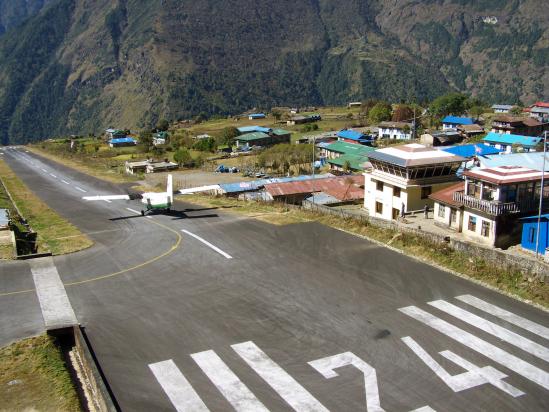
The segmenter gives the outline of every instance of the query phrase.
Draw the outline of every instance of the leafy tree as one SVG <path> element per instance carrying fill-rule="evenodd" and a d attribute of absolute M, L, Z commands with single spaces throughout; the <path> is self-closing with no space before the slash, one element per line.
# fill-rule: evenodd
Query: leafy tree
<path fill-rule="evenodd" d="M 477 119 L 483 114 L 485 110 L 484 107 L 476 105 L 474 106 L 473 106 L 469 109 L 469 113 L 476 119 Z"/>
<path fill-rule="evenodd" d="M 221 132 L 220 139 L 220 144 L 224 144 L 231 145 L 233 141 L 233 139 L 239 135 L 238 129 L 236 127 L 232 126 L 233 127 L 228 127 L 224 128 Z"/>
<path fill-rule="evenodd" d="M 407 105 L 399 104 L 395 109 L 392 114 L 392 116 L 391 120 L 396 122 L 411 121 L 412 118 L 413 120 L 414 114 L 413 109 L 409 106 Z"/>
<path fill-rule="evenodd" d="M 167 131 L 169 127 L 169 123 L 167 119 L 161 118 L 156 125 L 156 129 L 159 131 Z"/>
<path fill-rule="evenodd" d="M 343 170 L 345 173 L 349 173 L 351 169 L 351 164 L 349 160 L 345 160 L 344 164 L 343 165 Z"/>
<path fill-rule="evenodd" d="M 390 120 L 392 115 L 392 106 L 387 103 L 383 102 L 379 102 L 374 106 L 370 110 L 368 114 L 368 118 L 371 123 L 378 123 L 384 121 Z"/>
<path fill-rule="evenodd" d="M 216 148 L 216 142 L 214 138 L 212 137 L 208 137 L 210 138 L 201 139 L 196 142 L 191 147 L 195 150 L 206 152 L 214 152 Z"/>
<path fill-rule="evenodd" d="M 273 109 L 272 112 L 273 117 L 278 121 L 280 120 L 282 116 L 282 112 L 278 109 Z"/>
<path fill-rule="evenodd" d="M 436 116 L 444 116 L 452 114 L 459 115 L 465 112 L 469 108 L 468 99 L 467 95 L 455 92 L 453 92 L 438 97 L 433 101 L 429 107 L 429 111 Z"/>
<path fill-rule="evenodd" d="M 139 146 L 141 147 L 141 151 L 145 153 L 150 151 L 153 146 L 153 141 L 152 132 L 149 130 L 143 130 L 139 135 Z"/>
<path fill-rule="evenodd" d="M 510 109 L 509 113 L 514 115 L 518 115 L 522 114 L 523 108 L 519 106 L 514 106 Z"/>
<path fill-rule="evenodd" d="M 174 154 L 174 158 L 175 162 L 177 162 L 179 166 L 186 165 L 190 164 L 192 161 L 192 157 L 188 149 L 184 147 L 180 147 Z"/>

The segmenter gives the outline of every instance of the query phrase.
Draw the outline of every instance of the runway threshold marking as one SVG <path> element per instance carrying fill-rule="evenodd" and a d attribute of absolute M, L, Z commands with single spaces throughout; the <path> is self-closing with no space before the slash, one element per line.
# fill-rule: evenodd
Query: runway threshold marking
<path fill-rule="evenodd" d="M 426 325 L 488 358 L 546 389 L 549 389 L 549 373 L 486 341 L 423 310 L 415 306 L 408 306 L 397 310 Z"/>
<path fill-rule="evenodd" d="M 472 295 L 463 295 L 455 297 L 457 299 L 494 316 L 546 339 L 549 339 L 549 328 L 536 323 L 499 307 L 484 301 Z"/>
<path fill-rule="evenodd" d="M 232 259 L 232 256 L 222 250 L 199 236 L 184 229 L 181 230 L 181 231 L 198 240 L 212 249 L 223 256 L 228 259 Z"/>
<path fill-rule="evenodd" d="M 258 412 L 268 412 L 268 410 L 255 396 L 248 388 L 213 350 L 209 350 L 190 355 L 200 368 L 229 402 L 237 412 L 257 411 Z"/>
<path fill-rule="evenodd" d="M 205 404 L 179 369 L 171 359 L 165 361 L 149 364 L 150 369 L 177 411 L 180 412 L 194 411 L 199 412 L 205 412 L 209 411 Z"/>

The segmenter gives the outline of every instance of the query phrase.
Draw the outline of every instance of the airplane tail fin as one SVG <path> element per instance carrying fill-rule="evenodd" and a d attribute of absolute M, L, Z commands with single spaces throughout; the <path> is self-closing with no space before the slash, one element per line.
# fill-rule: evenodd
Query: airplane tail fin
<path fill-rule="evenodd" d="M 173 176 L 170 174 L 168 174 L 167 179 L 167 194 L 169 203 L 173 203 Z"/>

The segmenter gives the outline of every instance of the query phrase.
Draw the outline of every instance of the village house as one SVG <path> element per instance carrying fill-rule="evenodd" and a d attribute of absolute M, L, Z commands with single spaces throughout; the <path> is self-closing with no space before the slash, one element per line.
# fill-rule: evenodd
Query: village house
<path fill-rule="evenodd" d="M 370 143 L 371 139 L 363 133 L 350 129 L 342 129 L 337 134 L 338 141 L 340 141 L 357 144 L 363 144 Z"/>
<path fill-rule="evenodd" d="M 342 141 L 338 141 L 328 144 L 322 143 L 317 145 L 320 149 L 320 155 L 321 159 L 325 159 L 325 162 L 329 164 L 332 171 L 343 172 L 363 172 L 366 168 L 370 167 L 368 160 L 368 154 L 374 151 L 375 149 L 369 146 L 353 144 Z"/>
<path fill-rule="evenodd" d="M 535 253 L 537 249 L 537 252 L 542 255 L 545 255 L 545 259 L 549 260 L 549 214 L 542 214 L 540 217 L 538 214 L 522 218 L 521 217 L 522 227 L 521 248 L 531 251 Z M 538 220 L 539 222 L 539 237 L 538 234 Z"/>
<path fill-rule="evenodd" d="M 457 127 L 457 131 L 465 138 L 469 138 L 483 134 L 485 131 L 483 127 L 477 124 L 474 124 L 470 125 L 458 125 Z"/>
<path fill-rule="evenodd" d="M 501 150 L 506 153 L 511 153 L 514 148 L 520 148 L 520 150 L 526 152 L 535 151 L 537 146 L 542 140 L 542 138 L 529 136 L 510 134 L 503 134 L 491 132 L 482 140 L 484 144 L 489 145 Z"/>
<path fill-rule="evenodd" d="M 113 138 L 108 142 L 109 146 L 113 148 L 119 147 L 134 146 L 138 143 L 137 142 L 136 140 L 130 137 L 122 137 L 118 138 Z"/>
<path fill-rule="evenodd" d="M 267 116 L 263 113 L 253 113 L 248 115 L 248 119 L 250 120 L 265 119 L 266 117 Z"/>
<path fill-rule="evenodd" d="M 412 138 L 412 134 L 413 124 L 405 122 L 381 122 L 378 126 L 378 136 L 380 139 L 403 140 L 409 140 Z"/>
<path fill-rule="evenodd" d="M 532 106 L 530 107 L 529 112 L 530 117 L 534 118 L 540 122 L 545 123 L 549 122 L 549 103 L 545 102 L 537 102 Z"/>
<path fill-rule="evenodd" d="M 461 133 L 454 129 L 449 129 L 444 131 L 427 131 L 420 136 L 420 143 L 427 146 L 442 146 L 453 145 L 462 141 L 464 137 Z"/>
<path fill-rule="evenodd" d="M 272 130 L 271 128 L 260 126 L 255 125 L 253 126 L 244 126 L 237 128 L 238 132 L 242 135 L 248 133 L 258 132 L 267 133 L 267 134 L 271 132 Z"/>
<path fill-rule="evenodd" d="M 123 138 L 127 136 L 127 132 L 128 131 L 119 129 L 110 128 L 105 130 L 105 140 L 110 140 L 116 138 Z"/>
<path fill-rule="evenodd" d="M 349 102 L 347 106 L 349 108 L 357 108 L 362 106 L 362 103 L 360 102 Z"/>
<path fill-rule="evenodd" d="M 470 125 L 475 124 L 474 118 L 464 117 L 450 116 L 446 116 L 442 121 L 443 126 L 443 130 L 453 129 L 457 129 L 458 126 L 463 125 Z"/>
<path fill-rule="evenodd" d="M 258 146 L 263 147 L 272 145 L 280 143 L 289 143 L 291 140 L 291 132 L 281 129 L 268 129 L 267 128 L 268 132 L 257 131 L 243 134 L 235 138 L 236 145 L 238 148 L 243 147 L 247 147 Z"/>
<path fill-rule="evenodd" d="M 545 130 L 549 128 L 549 124 L 544 125 L 536 119 L 531 117 L 523 117 L 504 115 L 499 116 L 492 117 L 492 127 L 491 131 L 495 133 L 512 134 L 530 136 L 538 136 Z"/>
<path fill-rule="evenodd" d="M 509 113 L 510 111 L 514 106 L 513 105 L 499 104 L 495 104 L 491 106 L 491 108 L 494 112 L 495 113 Z"/>
<path fill-rule="evenodd" d="M 321 120 L 321 116 L 317 114 L 311 114 L 313 115 L 298 116 L 294 116 L 289 120 L 287 121 L 287 125 L 293 125 L 309 123 Z"/>
<path fill-rule="evenodd" d="M 168 136 L 168 132 L 164 131 L 160 131 L 162 132 L 158 132 L 153 135 L 153 140 L 152 142 L 154 146 L 161 146 L 166 144 L 167 142 Z"/>
<path fill-rule="evenodd" d="M 456 173 L 462 162 L 467 161 L 463 157 L 442 151 L 428 148 L 419 144 L 408 144 L 405 145 L 380 149 L 368 154 L 368 158 L 372 166 L 372 170 L 364 172 L 365 180 L 365 187 L 364 206 L 371 216 L 382 218 L 387 220 L 396 219 L 403 213 L 422 211 L 426 205 L 432 209 L 433 201 L 428 197 L 431 193 L 445 188 L 455 183 L 458 179 Z"/>
<path fill-rule="evenodd" d="M 530 215 L 537 210 L 541 191 L 541 180 L 542 172 L 519 166 L 504 166 L 492 168 L 477 168 L 466 170 L 463 174 L 465 181 L 432 194 L 430 198 L 435 202 L 434 211 L 434 220 L 440 224 L 462 233 L 466 238 L 499 248 L 506 248 L 520 242 L 521 231 L 519 219 Z M 547 208 L 549 208 L 549 181 L 545 181 L 544 185 L 543 196 Z"/>
<path fill-rule="evenodd" d="M 166 161 L 154 161 L 151 159 L 140 161 L 125 161 L 125 171 L 127 174 L 152 173 L 175 170 L 178 169 L 178 165 L 175 163 Z"/>

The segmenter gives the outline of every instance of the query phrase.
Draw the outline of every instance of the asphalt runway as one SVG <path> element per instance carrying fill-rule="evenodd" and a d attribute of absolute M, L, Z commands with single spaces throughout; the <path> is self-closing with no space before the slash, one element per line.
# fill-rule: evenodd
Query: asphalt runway
<path fill-rule="evenodd" d="M 124 192 L 120 189 L 19 149 L 4 149 L 3 157 L 33 191 L 97 242 L 88 250 L 53 259 L 79 322 L 84 326 L 106 378 L 122 411 L 226 411 L 235 410 L 358 411 L 362 410 L 421 411 L 540 411 L 549 410 L 549 317 L 545 312 L 357 237 L 314 223 L 279 226 L 178 202 L 180 213 L 142 218 L 129 210 L 140 210 L 138 202 L 83 202 L 80 196 Z M 40 330 L 40 309 L 26 262 L 17 262 L 0 265 L 1 344 Z"/>

